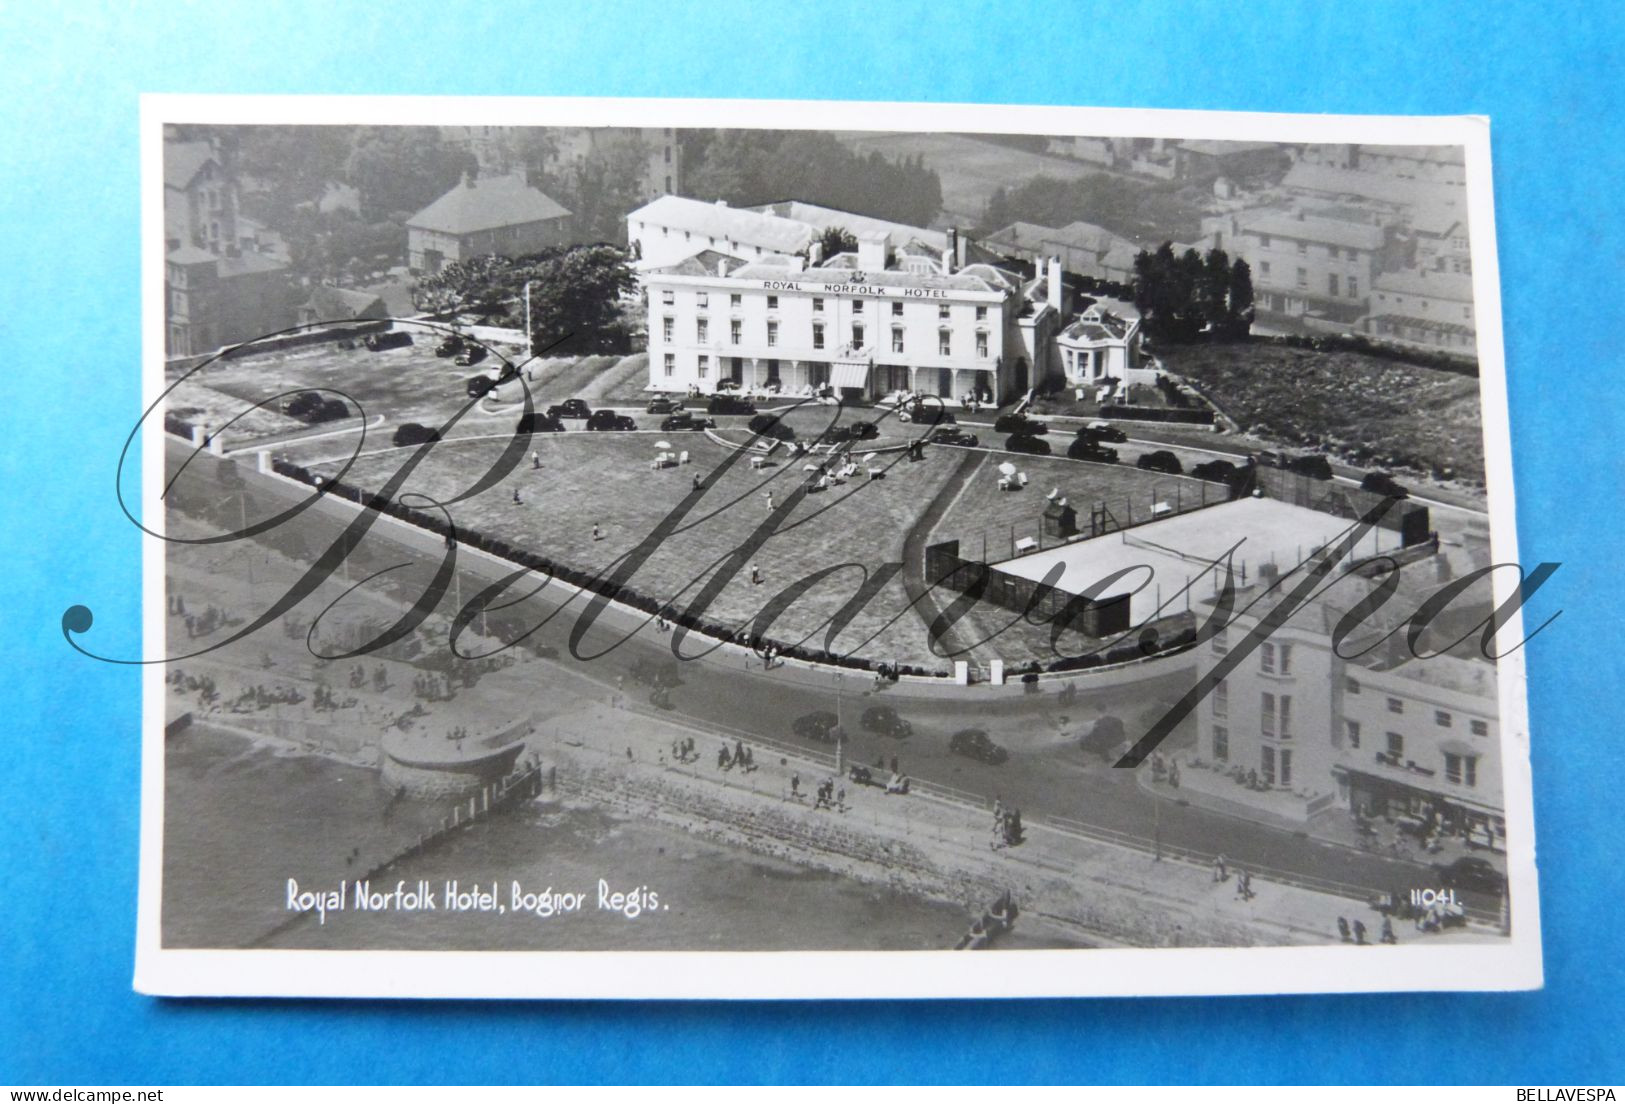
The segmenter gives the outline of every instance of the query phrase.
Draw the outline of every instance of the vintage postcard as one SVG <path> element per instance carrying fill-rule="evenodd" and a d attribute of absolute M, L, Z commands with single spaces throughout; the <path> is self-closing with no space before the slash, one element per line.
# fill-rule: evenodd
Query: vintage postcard
<path fill-rule="evenodd" d="M 1542 983 L 1522 645 L 1540 626 L 1519 611 L 1545 575 L 1518 565 L 1486 121 L 867 103 L 155 96 L 142 102 L 145 411 L 125 447 L 121 503 L 147 530 L 142 858 L 136 987 L 156 994 L 683 998 L 1010 996 L 1528 988 Z M 101 657 L 89 610 L 63 621 L 85 664 Z"/>

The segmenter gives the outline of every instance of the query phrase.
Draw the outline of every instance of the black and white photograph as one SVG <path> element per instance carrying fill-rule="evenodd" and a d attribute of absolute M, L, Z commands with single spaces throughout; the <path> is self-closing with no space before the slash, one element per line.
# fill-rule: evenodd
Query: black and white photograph
<path fill-rule="evenodd" d="M 121 486 L 147 533 L 144 775 L 138 988 L 181 995 L 728 997 L 995 996 L 1531 988 L 1542 980 L 1529 759 L 1519 604 L 1540 582 L 1517 568 L 1487 129 L 1477 120 L 887 104 L 148 96 L 142 119 L 146 414 L 124 461 Z"/>

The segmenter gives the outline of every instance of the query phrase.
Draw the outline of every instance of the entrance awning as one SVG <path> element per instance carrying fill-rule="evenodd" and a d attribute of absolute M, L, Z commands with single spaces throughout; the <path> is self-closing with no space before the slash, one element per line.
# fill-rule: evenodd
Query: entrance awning
<path fill-rule="evenodd" d="M 866 389 L 868 380 L 869 365 L 861 363 L 837 363 L 832 366 L 830 384 L 837 388 L 849 388 Z"/>

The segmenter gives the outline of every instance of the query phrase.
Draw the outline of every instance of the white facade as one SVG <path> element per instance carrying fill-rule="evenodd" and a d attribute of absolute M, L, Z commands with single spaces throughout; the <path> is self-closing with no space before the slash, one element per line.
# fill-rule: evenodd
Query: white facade
<path fill-rule="evenodd" d="M 858 254 L 844 254 L 824 266 L 807 268 L 799 258 L 775 258 L 708 275 L 691 264 L 643 273 L 647 298 L 651 391 L 713 391 L 721 380 L 733 380 L 748 390 L 802 395 L 827 386 L 844 398 L 872 398 L 903 389 L 953 399 L 973 397 L 1003 401 L 1033 384 L 1034 348 L 1043 349 L 1043 321 L 1054 313 L 1049 304 L 1029 302 L 1017 277 L 987 265 L 962 268 L 916 256 L 903 259 L 908 268 L 884 268 L 884 235 L 865 234 Z"/>
<path fill-rule="evenodd" d="M 1093 389 L 1115 380 L 1123 390 L 1135 385 L 1155 385 L 1157 373 L 1155 369 L 1144 365 L 1140 347 L 1141 320 L 1122 318 L 1094 304 L 1056 336 L 1062 370 L 1067 386 L 1076 389 Z"/>
<path fill-rule="evenodd" d="M 711 203 L 668 194 L 658 198 L 627 215 L 628 241 L 638 259 L 640 272 L 665 267 L 707 250 L 748 261 L 805 255 L 816 234 L 806 223 L 768 213 L 731 207 L 722 202 Z"/>

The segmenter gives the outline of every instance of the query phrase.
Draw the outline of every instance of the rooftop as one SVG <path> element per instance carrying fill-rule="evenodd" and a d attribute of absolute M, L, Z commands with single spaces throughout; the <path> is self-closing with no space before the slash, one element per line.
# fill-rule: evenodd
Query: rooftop
<path fill-rule="evenodd" d="M 1398 206 L 1454 206 L 1461 202 L 1460 190 L 1447 184 L 1398 178 L 1384 174 L 1300 161 L 1291 167 L 1282 181 L 1282 186 L 1290 191 L 1312 192 L 1320 194 L 1363 197 Z"/>
<path fill-rule="evenodd" d="M 1464 147 L 1459 146 L 1441 145 L 1367 145 L 1362 144 L 1359 148 L 1361 155 L 1406 158 L 1442 164 L 1465 165 Z"/>
<path fill-rule="evenodd" d="M 185 142 L 166 142 L 164 146 L 163 166 L 165 187 L 185 190 L 207 162 L 216 160 L 211 144 L 205 141 L 189 141 Z"/>
<path fill-rule="evenodd" d="M 1352 222 L 1278 210 L 1265 209 L 1242 214 L 1238 220 L 1241 226 L 1248 231 L 1287 238 L 1369 250 L 1380 248 L 1385 240 L 1384 231 L 1379 227 L 1364 223 Z"/>
<path fill-rule="evenodd" d="M 947 245 L 947 234 L 941 231 L 922 228 L 792 199 L 758 206 L 749 210 L 805 224 L 820 232 L 837 226 L 856 235 L 877 230 L 886 234 L 892 247 L 896 247 L 910 241 L 917 241 L 940 252 Z"/>
<path fill-rule="evenodd" d="M 311 295 L 304 305 L 310 308 L 324 321 L 358 317 L 378 307 L 388 313 L 387 305 L 378 293 L 320 285 L 312 289 Z"/>
<path fill-rule="evenodd" d="M 223 279 L 252 274 L 266 273 L 285 270 L 288 266 L 280 261 L 260 253 L 246 252 L 234 257 L 229 255 L 217 257 L 219 276 Z"/>
<path fill-rule="evenodd" d="M 1196 140 L 1180 140 L 1178 146 L 1185 150 L 1211 156 L 1222 156 L 1266 150 L 1279 149 L 1278 144 L 1271 142 L 1228 141 L 1198 139 Z"/>
<path fill-rule="evenodd" d="M 792 254 L 804 251 L 814 236 L 810 224 L 746 208 L 735 208 L 723 203 L 711 203 L 675 195 L 663 195 L 630 213 L 627 220 L 678 228 L 710 238 L 758 247 L 778 253 Z"/>
<path fill-rule="evenodd" d="M 1395 272 L 1381 273 L 1373 281 L 1373 290 L 1433 297 L 1437 299 L 1470 303 L 1473 298 L 1472 278 L 1468 275 L 1448 272 L 1425 272 L 1407 270 Z"/>
<path fill-rule="evenodd" d="M 408 220 L 408 227 L 458 235 L 567 217 L 571 212 L 528 183 L 522 175 L 467 178 Z"/>

